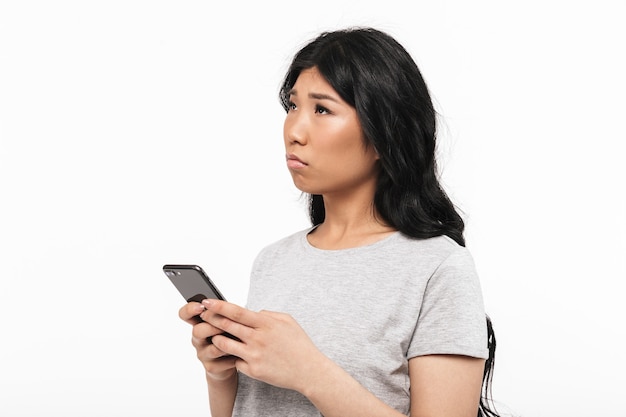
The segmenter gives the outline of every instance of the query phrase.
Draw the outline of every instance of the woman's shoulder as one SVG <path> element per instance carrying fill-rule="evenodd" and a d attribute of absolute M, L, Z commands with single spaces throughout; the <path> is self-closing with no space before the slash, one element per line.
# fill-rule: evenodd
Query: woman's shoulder
<path fill-rule="evenodd" d="M 473 269 L 473 259 L 468 249 L 447 236 L 440 236 L 428 238 L 415 238 L 407 236 L 403 234 L 397 234 L 394 239 L 390 239 L 384 250 L 378 255 L 383 257 L 389 262 L 398 264 L 402 263 L 407 270 L 423 271 L 430 271 L 433 273 L 442 267 L 448 268 Z"/>
<path fill-rule="evenodd" d="M 257 264 L 268 258 L 272 258 L 278 254 L 285 253 L 292 253 L 292 251 L 297 249 L 302 246 L 302 242 L 306 239 L 306 235 L 314 228 L 309 226 L 309 228 L 303 229 L 274 241 L 268 244 L 261 249 L 257 255 L 255 262 Z"/>
<path fill-rule="evenodd" d="M 308 228 L 297 231 L 291 234 L 278 239 L 266 245 L 260 252 L 268 251 L 272 251 L 296 244 L 299 244 L 315 227 L 308 227 Z"/>
<path fill-rule="evenodd" d="M 400 233 L 398 233 L 398 238 L 389 242 L 394 245 L 394 250 L 403 250 L 424 255 L 427 254 L 440 257 L 447 257 L 452 254 L 469 253 L 466 247 L 460 245 L 451 238 L 445 235 L 427 238 L 413 238 Z"/>

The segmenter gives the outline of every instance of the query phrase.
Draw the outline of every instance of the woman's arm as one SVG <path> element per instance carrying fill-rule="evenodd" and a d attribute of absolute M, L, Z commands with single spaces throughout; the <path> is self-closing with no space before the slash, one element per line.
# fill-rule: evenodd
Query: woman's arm
<path fill-rule="evenodd" d="M 205 313 L 205 309 L 200 303 L 192 302 L 182 307 L 179 311 L 180 318 L 192 325 L 192 344 L 196 349 L 198 358 L 205 368 L 211 414 L 214 417 L 231 417 L 237 390 L 237 371 L 235 367 L 235 358 L 225 353 L 209 342 L 209 338 L 221 333 L 222 331 L 199 319 L 200 313 L 210 318 L 210 313 Z"/>
<path fill-rule="evenodd" d="M 336 364 L 327 359 L 324 364 L 316 365 L 315 377 L 311 379 L 307 385 L 301 389 L 301 393 L 306 396 L 325 417 L 343 417 L 356 416 L 362 417 L 387 416 L 404 416 L 403 414 L 387 405 L 364 387 L 351 376 Z"/>
<path fill-rule="evenodd" d="M 286 314 L 266 311 L 254 312 L 226 302 L 206 299 L 203 303 L 208 310 L 200 316 L 215 327 L 239 338 L 241 342 L 220 335 L 213 337 L 213 344 L 222 351 L 238 357 L 235 363 L 238 370 L 250 377 L 278 387 L 297 391 L 307 397 L 325 417 L 339 416 L 343 417 L 356 416 L 361 417 L 402 416 L 402 414 L 387 405 L 362 386 L 351 376 L 317 349 L 304 331 L 292 317 Z"/>
<path fill-rule="evenodd" d="M 418 417 L 447 416 L 454 417 L 477 417 L 485 359 L 454 355 L 427 355 L 413 358 L 409 360 L 409 370 L 411 386 L 411 417 Z"/>
<path fill-rule="evenodd" d="M 484 360 L 470 357 L 447 355 L 430 355 L 410 359 L 409 366 L 411 389 L 411 417 L 476 417 L 477 413 L 484 365 Z M 330 362 L 324 367 L 319 369 L 317 375 L 319 380 L 311 381 L 302 393 L 310 399 L 325 417 L 342 416 L 392 416 L 401 414 L 387 406 L 336 365 Z"/>
<path fill-rule="evenodd" d="M 213 378 L 207 373 L 206 379 L 207 381 L 209 402 L 211 415 L 213 417 L 231 417 L 232 415 L 238 383 L 237 372 L 224 379 L 219 379 Z"/>
<path fill-rule="evenodd" d="M 223 336 L 214 337 L 213 342 L 220 350 L 239 357 L 235 363 L 238 370 L 251 377 L 279 387 L 295 390 L 306 396 L 325 417 L 401 416 L 402 414 L 385 404 L 340 367 L 320 352 L 293 318 L 286 314 L 263 311 L 258 313 L 221 301 L 210 300 L 204 304 L 208 311 L 201 316 L 215 327 L 236 336 L 244 342 L 239 342 Z M 411 389 L 411 416 L 445 417 L 475 417 L 477 413 L 484 360 L 458 356 L 432 355 L 410 359 L 409 366 Z"/>

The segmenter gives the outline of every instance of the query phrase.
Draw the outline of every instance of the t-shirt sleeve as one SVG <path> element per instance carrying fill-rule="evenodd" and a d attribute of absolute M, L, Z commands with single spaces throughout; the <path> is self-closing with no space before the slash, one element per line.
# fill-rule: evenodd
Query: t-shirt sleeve
<path fill-rule="evenodd" d="M 424 292 L 422 304 L 414 333 L 407 352 L 407 358 L 432 354 L 452 354 L 483 358 L 488 358 L 487 337 L 487 326 L 480 284 L 472 257 L 466 248 L 460 247 L 448 256 L 439 266 L 430 278 Z"/>

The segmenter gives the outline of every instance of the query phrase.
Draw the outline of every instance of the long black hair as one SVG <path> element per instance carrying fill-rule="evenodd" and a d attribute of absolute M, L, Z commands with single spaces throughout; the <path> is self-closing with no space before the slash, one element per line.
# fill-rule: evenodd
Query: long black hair
<path fill-rule="evenodd" d="M 375 146 L 381 166 L 374 201 L 378 214 L 390 225 L 409 237 L 422 238 L 447 235 L 464 247 L 464 222 L 439 183 L 435 158 L 436 114 L 428 89 L 416 64 L 406 50 L 389 35 L 371 28 L 354 28 L 332 32 L 325 32 L 300 50 L 294 58 L 283 82 L 279 95 L 283 108 L 288 109 L 290 91 L 302 70 L 315 67 L 343 99 L 356 109 L 368 146 Z M 325 217 L 322 195 L 310 195 L 309 213 L 313 226 L 322 223 Z"/>
<path fill-rule="evenodd" d="M 377 181 L 374 203 L 377 213 L 390 225 L 409 237 L 424 238 L 446 235 L 465 247 L 463 220 L 440 184 L 436 164 L 436 112 L 427 86 L 417 65 L 405 48 L 389 35 L 376 29 L 355 27 L 321 34 L 297 52 L 286 74 L 279 92 L 279 98 L 285 110 L 289 110 L 289 94 L 302 70 L 315 67 L 345 102 L 355 108 L 368 146 L 373 146 L 378 154 L 381 167 Z M 497 417 L 491 398 L 491 384 L 495 354 L 495 337 L 490 318 L 487 318 L 489 357 L 485 364 L 478 417 Z M 322 195 L 309 195 L 309 216 L 314 226 L 322 223 L 326 217 Z"/>

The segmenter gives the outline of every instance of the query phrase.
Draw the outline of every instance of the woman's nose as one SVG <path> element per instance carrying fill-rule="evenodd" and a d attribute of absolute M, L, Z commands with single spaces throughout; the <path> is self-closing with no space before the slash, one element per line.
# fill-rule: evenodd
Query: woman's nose
<path fill-rule="evenodd" d="M 284 124 L 284 136 L 286 145 L 294 144 L 298 144 L 302 145 L 306 144 L 307 140 L 307 130 L 306 126 L 307 124 L 303 117 L 294 112 L 287 115 Z"/>

